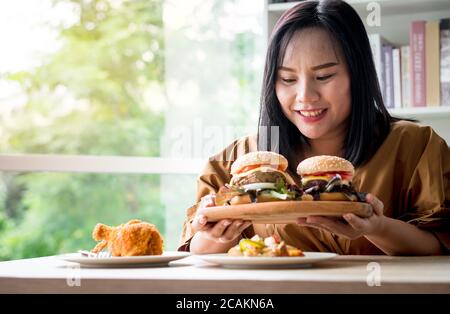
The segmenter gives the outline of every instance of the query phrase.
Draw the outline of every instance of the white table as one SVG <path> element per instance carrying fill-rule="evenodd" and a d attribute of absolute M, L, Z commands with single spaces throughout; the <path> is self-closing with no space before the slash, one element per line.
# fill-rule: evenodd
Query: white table
<path fill-rule="evenodd" d="M 228 269 L 201 262 L 192 256 L 170 263 L 170 267 L 147 268 L 79 268 L 76 264 L 65 262 L 51 256 L 39 258 L 0 262 L 0 293 L 222 293 L 232 294 L 269 293 L 450 293 L 450 256 L 424 257 L 353 256 L 339 256 L 335 259 L 316 264 L 311 268 L 288 269 Z M 378 287 L 373 271 L 379 264 L 380 284 Z M 368 265 L 372 262 L 378 263 Z"/>

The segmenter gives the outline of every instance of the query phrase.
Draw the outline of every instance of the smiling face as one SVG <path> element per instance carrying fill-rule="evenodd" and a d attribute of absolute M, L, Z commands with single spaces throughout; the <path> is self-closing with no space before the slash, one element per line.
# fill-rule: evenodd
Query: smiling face
<path fill-rule="evenodd" d="M 299 130 L 305 136 L 311 141 L 318 140 L 330 140 L 343 142 L 347 131 L 347 123 L 351 108 L 350 78 L 345 60 L 339 48 L 326 31 L 319 28 L 307 28 L 296 33 L 289 42 L 281 65 L 278 69 L 276 83 L 276 94 L 284 114 Z"/>

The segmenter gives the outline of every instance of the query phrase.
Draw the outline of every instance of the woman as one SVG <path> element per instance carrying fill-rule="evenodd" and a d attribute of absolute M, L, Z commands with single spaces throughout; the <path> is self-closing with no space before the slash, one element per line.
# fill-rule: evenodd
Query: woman
<path fill-rule="evenodd" d="M 391 117 L 384 106 L 367 36 L 363 23 L 352 7 L 342 1 L 310 2 L 299 4 L 286 12 L 275 25 L 268 48 L 262 91 L 259 127 L 279 126 L 278 147 L 269 147 L 274 139 L 259 132 L 258 138 L 250 136 L 236 141 L 210 160 L 199 180 L 197 204 L 189 209 L 183 232 L 181 250 L 189 250 L 195 253 L 212 253 L 225 252 L 243 237 L 251 237 L 254 233 L 264 236 L 276 234 L 290 244 L 307 251 L 330 251 L 342 254 L 434 255 L 448 253 L 450 245 L 449 229 L 450 185 L 450 151 L 446 143 L 431 128 Z M 246 221 L 223 220 L 214 224 L 206 223 L 206 217 L 196 214 L 196 208 L 213 205 L 213 198 L 207 196 L 229 181 L 231 163 L 241 154 L 268 147 L 278 151 L 289 160 L 288 172 L 295 182 L 300 182 L 295 170 L 299 162 L 306 158 L 318 155 L 333 155 L 346 158 L 355 165 L 354 185 L 357 190 L 368 192 L 367 201 L 374 207 L 374 216 L 364 219 L 351 214 L 343 215 L 345 222 L 317 216 L 298 220 L 298 224 L 274 225 L 251 224 Z"/>

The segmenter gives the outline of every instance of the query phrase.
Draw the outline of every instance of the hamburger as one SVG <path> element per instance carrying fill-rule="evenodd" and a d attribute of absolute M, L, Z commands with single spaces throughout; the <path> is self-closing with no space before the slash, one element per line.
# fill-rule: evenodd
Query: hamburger
<path fill-rule="evenodd" d="M 333 201 L 365 201 L 365 194 L 356 192 L 352 184 L 354 169 L 352 163 L 345 159 L 334 156 L 321 155 L 305 159 L 297 166 L 297 173 L 301 176 L 301 180 L 303 191 L 307 194 L 312 195 L 314 200 Z"/>
<path fill-rule="evenodd" d="M 231 173 L 232 177 L 229 183 L 220 189 L 215 198 L 215 203 L 217 206 L 226 205 L 232 205 L 261 202 L 295 200 L 302 197 L 303 192 L 296 186 L 288 183 L 288 179 L 286 171 L 288 164 L 287 160 L 283 155 L 268 151 L 259 151 L 249 153 L 237 158 L 231 167 Z"/>

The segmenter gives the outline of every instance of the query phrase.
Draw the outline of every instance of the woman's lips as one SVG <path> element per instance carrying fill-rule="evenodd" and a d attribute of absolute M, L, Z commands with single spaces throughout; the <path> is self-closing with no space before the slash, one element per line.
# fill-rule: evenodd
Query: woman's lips
<path fill-rule="evenodd" d="M 322 119 L 325 115 L 327 111 L 327 109 L 316 109 L 314 110 L 297 110 L 295 111 L 299 116 L 303 122 L 307 122 L 308 123 L 312 122 L 316 122 Z"/>

